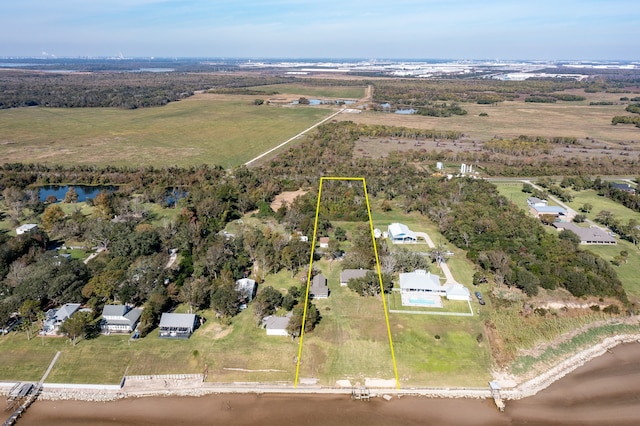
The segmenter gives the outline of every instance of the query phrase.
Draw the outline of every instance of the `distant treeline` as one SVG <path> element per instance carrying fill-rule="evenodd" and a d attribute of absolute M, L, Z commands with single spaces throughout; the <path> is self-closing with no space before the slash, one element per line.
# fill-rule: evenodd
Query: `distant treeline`
<path fill-rule="evenodd" d="M 78 73 L 64 74 L 9 71 L 0 73 L 0 109 L 35 106 L 72 108 L 85 107 L 111 107 L 131 109 L 164 105 L 193 95 L 195 91 L 203 90 L 237 88 L 287 82 L 292 80 L 281 77 L 256 77 L 233 74 L 225 75 L 213 75 L 201 73 L 111 72 L 82 74 Z"/>

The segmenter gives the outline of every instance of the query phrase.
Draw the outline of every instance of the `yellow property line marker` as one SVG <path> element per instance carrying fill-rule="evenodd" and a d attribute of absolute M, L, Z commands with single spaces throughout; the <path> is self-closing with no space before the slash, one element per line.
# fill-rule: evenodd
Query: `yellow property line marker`
<path fill-rule="evenodd" d="M 362 181 L 366 203 L 368 217 L 378 276 L 381 292 L 387 330 L 396 384 L 396 388 L 400 389 L 397 367 L 386 302 L 379 258 L 375 237 L 368 194 L 366 185 L 366 181 L 364 177 L 321 177 L 320 180 L 315 215 L 313 235 L 306 289 L 301 330 L 294 383 L 294 387 L 297 387 L 299 380 L 299 374 L 307 314 L 307 309 L 309 298 L 311 275 L 315 248 L 320 204 L 323 184 L 324 180 L 331 181 Z"/>

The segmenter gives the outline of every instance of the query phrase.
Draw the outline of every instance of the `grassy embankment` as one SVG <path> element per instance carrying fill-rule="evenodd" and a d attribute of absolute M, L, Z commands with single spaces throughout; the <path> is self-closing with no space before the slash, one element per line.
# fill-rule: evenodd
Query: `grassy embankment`
<path fill-rule="evenodd" d="M 185 167 L 205 163 L 230 167 L 240 165 L 319 121 L 331 112 L 321 107 L 285 108 L 265 105 L 259 106 L 252 105 L 253 97 L 243 96 L 222 96 L 201 94 L 191 98 L 162 107 L 127 110 L 107 108 L 81 108 L 67 109 L 45 108 L 25 108 L 0 111 L 0 157 L 6 162 L 32 162 L 68 165 L 85 164 L 105 166 L 113 164 L 136 167 L 143 165 L 161 166 L 176 165 Z"/>

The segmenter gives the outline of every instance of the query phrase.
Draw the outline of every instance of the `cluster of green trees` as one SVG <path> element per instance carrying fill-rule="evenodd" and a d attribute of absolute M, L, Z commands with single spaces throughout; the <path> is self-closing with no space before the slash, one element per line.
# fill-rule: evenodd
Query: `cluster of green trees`
<path fill-rule="evenodd" d="M 292 78 L 278 77 L 269 77 L 228 74 L 190 73 L 176 72 L 168 74 L 164 73 L 144 73 L 106 72 L 86 74 L 80 73 L 51 74 L 10 71 L 0 74 L 0 109 L 33 106 L 72 108 L 83 107 L 114 107 L 131 109 L 145 107 L 159 106 L 191 96 L 195 91 L 212 89 L 216 91 L 234 91 L 253 86 L 291 82 Z"/>
<path fill-rule="evenodd" d="M 445 102 L 439 103 L 435 102 L 428 105 L 419 107 L 417 109 L 417 114 L 419 115 L 437 117 L 449 117 L 453 115 L 466 115 L 467 111 L 462 108 L 455 102 L 448 104 Z"/>

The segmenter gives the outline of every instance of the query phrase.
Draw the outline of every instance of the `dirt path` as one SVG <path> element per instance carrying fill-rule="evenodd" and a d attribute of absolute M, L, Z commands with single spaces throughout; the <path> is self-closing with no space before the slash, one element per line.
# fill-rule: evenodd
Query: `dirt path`
<path fill-rule="evenodd" d="M 249 166 L 253 163 L 262 158 L 279 149 L 283 147 L 294 140 L 302 136 L 311 130 L 328 121 L 344 111 L 344 107 L 338 111 L 330 115 L 324 119 L 299 133 L 273 148 L 261 154 L 245 163 L 245 166 Z"/>

